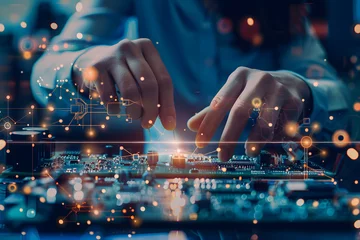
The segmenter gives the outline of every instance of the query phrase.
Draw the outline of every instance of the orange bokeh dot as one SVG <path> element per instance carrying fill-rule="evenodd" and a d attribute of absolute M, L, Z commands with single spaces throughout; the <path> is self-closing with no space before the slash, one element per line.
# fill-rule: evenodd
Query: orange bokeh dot
<path fill-rule="evenodd" d="M 347 151 L 347 155 L 350 159 L 355 160 L 357 160 L 359 156 L 359 154 L 357 150 L 353 148 L 349 148 Z"/>
<path fill-rule="evenodd" d="M 360 102 L 355 102 L 357 103 L 354 103 L 353 107 L 354 111 L 359 112 L 360 110 Z"/>

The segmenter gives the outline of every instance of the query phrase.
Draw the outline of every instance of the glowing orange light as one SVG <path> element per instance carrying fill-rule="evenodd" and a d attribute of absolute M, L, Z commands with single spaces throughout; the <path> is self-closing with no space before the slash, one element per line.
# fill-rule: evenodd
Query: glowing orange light
<path fill-rule="evenodd" d="M 357 150 L 353 148 L 349 148 L 347 151 L 347 155 L 350 159 L 355 160 L 357 160 L 359 156 L 359 154 Z"/>
<path fill-rule="evenodd" d="M 61 226 L 64 222 L 61 218 L 58 222 Z"/>
<path fill-rule="evenodd" d="M 302 147 L 308 149 L 306 148 L 310 148 L 312 144 L 312 140 L 311 137 L 307 136 L 306 136 L 302 138 L 300 144 L 301 142 Z"/>
<path fill-rule="evenodd" d="M 247 23 L 249 26 L 253 26 L 254 24 L 254 19 L 250 17 L 248 18 L 247 19 Z"/>
<path fill-rule="evenodd" d="M 48 110 L 51 112 L 52 112 L 56 109 L 52 106 L 48 106 Z"/>
<path fill-rule="evenodd" d="M 349 144 L 350 140 L 350 136 L 349 135 L 346 131 L 342 130 L 337 130 L 334 134 L 333 133 L 332 140 L 335 146 L 340 147 L 344 147 Z"/>
<path fill-rule="evenodd" d="M 50 24 L 51 29 L 55 30 L 59 27 L 58 26 L 57 24 L 53 22 L 53 23 Z"/>
<path fill-rule="evenodd" d="M 360 24 L 356 24 L 354 27 L 354 31 L 356 34 L 360 34 Z"/>
<path fill-rule="evenodd" d="M 257 109 L 260 108 L 260 107 L 262 103 L 261 99 L 259 98 L 254 98 L 252 101 L 252 103 L 253 107 Z"/>
<path fill-rule="evenodd" d="M 85 69 L 82 73 L 83 78 L 85 81 L 92 82 L 98 79 L 99 74 L 97 69 L 94 67 L 89 67 Z"/>
<path fill-rule="evenodd" d="M 285 126 L 285 131 L 287 135 L 292 137 L 295 136 L 298 130 L 299 125 L 297 124 L 299 123 L 293 122 L 288 122 Z"/>
<path fill-rule="evenodd" d="M 360 102 L 356 102 L 356 104 L 355 102 L 353 106 L 354 110 L 354 111 L 359 112 L 360 110 Z"/>
<path fill-rule="evenodd" d="M 29 60 L 32 56 L 31 52 L 27 51 L 26 50 L 23 54 L 23 58 L 27 60 Z"/>

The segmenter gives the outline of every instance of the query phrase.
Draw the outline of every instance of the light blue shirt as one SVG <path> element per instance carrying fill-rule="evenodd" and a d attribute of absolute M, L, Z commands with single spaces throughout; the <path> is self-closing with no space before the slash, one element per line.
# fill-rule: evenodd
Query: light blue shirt
<path fill-rule="evenodd" d="M 76 90 L 71 80 L 71 72 L 76 59 L 89 47 L 97 45 L 109 45 L 114 44 L 124 38 L 125 24 L 128 18 L 134 15 L 137 19 L 139 37 L 151 39 L 158 50 L 172 78 L 175 91 L 175 101 L 177 112 L 177 124 L 176 135 L 178 140 L 194 141 L 195 135 L 186 128 L 186 121 L 196 113 L 208 105 L 217 92 L 223 85 L 229 76 L 237 67 L 241 66 L 268 71 L 281 70 L 290 71 L 307 82 L 311 90 L 313 98 L 313 108 L 311 116 L 311 122 L 317 122 L 321 124 L 324 137 L 328 139 L 335 129 L 343 129 L 346 122 L 347 100 L 347 92 L 331 67 L 326 61 L 326 55 L 318 40 L 312 35 L 310 27 L 307 35 L 299 37 L 289 44 L 276 49 L 266 50 L 255 49 L 248 52 L 243 52 L 231 43 L 234 37 L 233 33 L 223 34 L 218 31 L 217 26 L 218 17 L 209 15 L 200 1 L 187 0 L 89 0 L 82 2 L 82 9 L 71 17 L 61 34 L 54 39 L 49 49 L 35 65 L 31 80 L 33 93 L 38 102 L 45 105 L 51 102 L 59 109 L 58 113 L 62 118 L 72 117 L 68 109 L 74 97 L 70 94 Z M 110 129 L 122 129 L 116 131 L 125 134 L 130 134 L 132 127 L 138 128 L 139 124 L 134 123 L 130 125 L 118 119 L 107 121 L 107 131 L 114 132 Z M 158 120 L 146 138 L 153 140 L 173 139 L 173 133 L 165 131 Z M 55 85 L 62 86 L 62 99 L 59 99 L 59 91 Z M 214 139 L 219 140 L 222 128 L 220 128 Z M 329 121 L 329 116 L 337 114 L 333 121 Z M 53 46 L 57 46 L 60 50 L 52 51 Z M 79 33 L 83 34 L 80 40 Z"/>

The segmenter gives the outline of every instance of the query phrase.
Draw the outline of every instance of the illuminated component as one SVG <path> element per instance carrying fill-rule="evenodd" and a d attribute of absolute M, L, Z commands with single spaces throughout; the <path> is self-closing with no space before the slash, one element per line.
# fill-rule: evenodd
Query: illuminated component
<path fill-rule="evenodd" d="M 353 107 L 354 111 L 359 112 L 360 110 L 360 102 L 355 102 L 357 103 L 354 103 Z"/>
<path fill-rule="evenodd" d="M 351 205 L 354 207 L 358 205 L 359 205 L 360 201 L 359 198 L 353 198 L 351 201 Z"/>
<path fill-rule="evenodd" d="M 32 56 L 31 52 L 30 51 L 26 51 L 23 53 L 23 57 L 25 60 L 29 60 Z"/>
<path fill-rule="evenodd" d="M 140 80 L 143 81 L 146 79 L 144 77 L 140 77 Z"/>
<path fill-rule="evenodd" d="M 301 198 L 296 201 L 297 206 L 301 207 L 302 206 L 303 206 L 305 202 L 303 198 L 302 200 Z"/>
<path fill-rule="evenodd" d="M 79 2 L 75 5 L 77 6 L 75 7 L 77 12 L 81 12 L 83 8 L 83 6 L 81 2 Z"/>
<path fill-rule="evenodd" d="M 57 24 L 53 22 L 53 23 L 50 24 L 51 29 L 55 30 L 59 27 L 58 26 Z"/>
<path fill-rule="evenodd" d="M 48 106 L 48 110 L 51 112 L 52 112 L 56 109 L 52 106 Z"/>
<path fill-rule="evenodd" d="M 28 209 L 26 213 L 26 216 L 29 218 L 34 218 L 36 215 L 36 211 L 33 209 Z"/>
<path fill-rule="evenodd" d="M 82 39 L 83 38 L 83 34 L 81 33 L 77 33 L 76 36 L 78 39 Z"/>
<path fill-rule="evenodd" d="M 6 144 L 6 141 L 1 139 L 0 140 L 0 151 L 5 148 Z"/>
<path fill-rule="evenodd" d="M 247 19 L 247 23 L 249 26 L 253 26 L 254 24 L 254 19 L 250 17 L 248 18 Z"/>
<path fill-rule="evenodd" d="M 350 159 L 355 160 L 357 160 L 359 156 L 359 154 L 357 150 L 353 148 L 349 148 L 347 151 L 347 155 Z"/>
<path fill-rule="evenodd" d="M 360 220 L 356 220 L 354 223 L 354 227 L 357 229 L 359 229 L 360 227 Z M 360 34 L 360 29 L 359 32 Z"/>
<path fill-rule="evenodd" d="M 97 80 L 99 75 L 98 70 L 94 67 L 90 67 L 86 68 L 83 72 L 82 70 L 82 75 L 83 79 L 87 82 L 93 82 Z"/>
<path fill-rule="evenodd" d="M 59 219 L 58 222 L 60 225 L 64 224 L 64 221 L 61 219 Z"/>
<path fill-rule="evenodd" d="M 354 27 L 354 31 L 356 34 L 360 34 L 360 24 L 356 24 Z"/>
<path fill-rule="evenodd" d="M 342 147 L 344 147 L 349 144 L 350 140 L 350 136 L 349 135 L 346 131 L 342 130 L 338 130 L 333 134 L 332 139 L 332 143 L 333 141 L 334 145 L 341 148 Z"/>
<path fill-rule="evenodd" d="M 221 150 L 221 148 L 219 147 L 215 150 L 218 152 L 222 151 Z"/>
<path fill-rule="evenodd" d="M 262 102 L 260 98 L 254 98 L 252 101 L 252 106 L 257 109 L 259 109 L 261 106 Z"/>
<path fill-rule="evenodd" d="M 14 192 L 17 191 L 17 185 L 14 183 L 8 185 L 8 189 L 10 192 Z"/>
<path fill-rule="evenodd" d="M 2 25 L 0 22 L 0 32 L 4 32 L 5 31 L 5 27 L 3 23 Z"/>
<path fill-rule="evenodd" d="M 300 142 L 302 147 L 306 149 L 311 147 L 312 145 L 312 141 L 311 137 L 307 136 L 304 136 L 301 140 Z"/>
<path fill-rule="evenodd" d="M 295 136 L 298 130 L 299 125 L 297 124 L 299 123 L 293 122 L 288 122 L 285 126 L 285 131 L 288 136 L 293 137 Z"/>
<path fill-rule="evenodd" d="M 20 23 L 20 25 L 22 28 L 26 28 L 27 27 L 27 23 L 23 21 Z"/>

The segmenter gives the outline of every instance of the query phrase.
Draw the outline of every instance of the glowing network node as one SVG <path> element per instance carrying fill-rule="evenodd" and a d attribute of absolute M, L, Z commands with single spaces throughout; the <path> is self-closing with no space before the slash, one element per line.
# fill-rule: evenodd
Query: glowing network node
<path fill-rule="evenodd" d="M 4 128 L 7 130 L 9 130 L 12 126 L 10 122 L 5 122 L 4 124 Z"/>
<path fill-rule="evenodd" d="M 357 160 L 359 158 L 359 154 L 357 150 L 353 148 L 349 148 L 347 151 L 347 155 L 350 159 L 355 160 Z"/>
<path fill-rule="evenodd" d="M 306 149 L 310 148 L 312 145 L 312 141 L 311 137 L 307 136 L 304 136 L 301 140 L 300 142 L 302 147 Z"/>
<path fill-rule="evenodd" d="M 260 98 L 254 98 L 252 101 L 252 106 L 257 109 L 259 109 L 261 107 L 262 101 Z"/>

